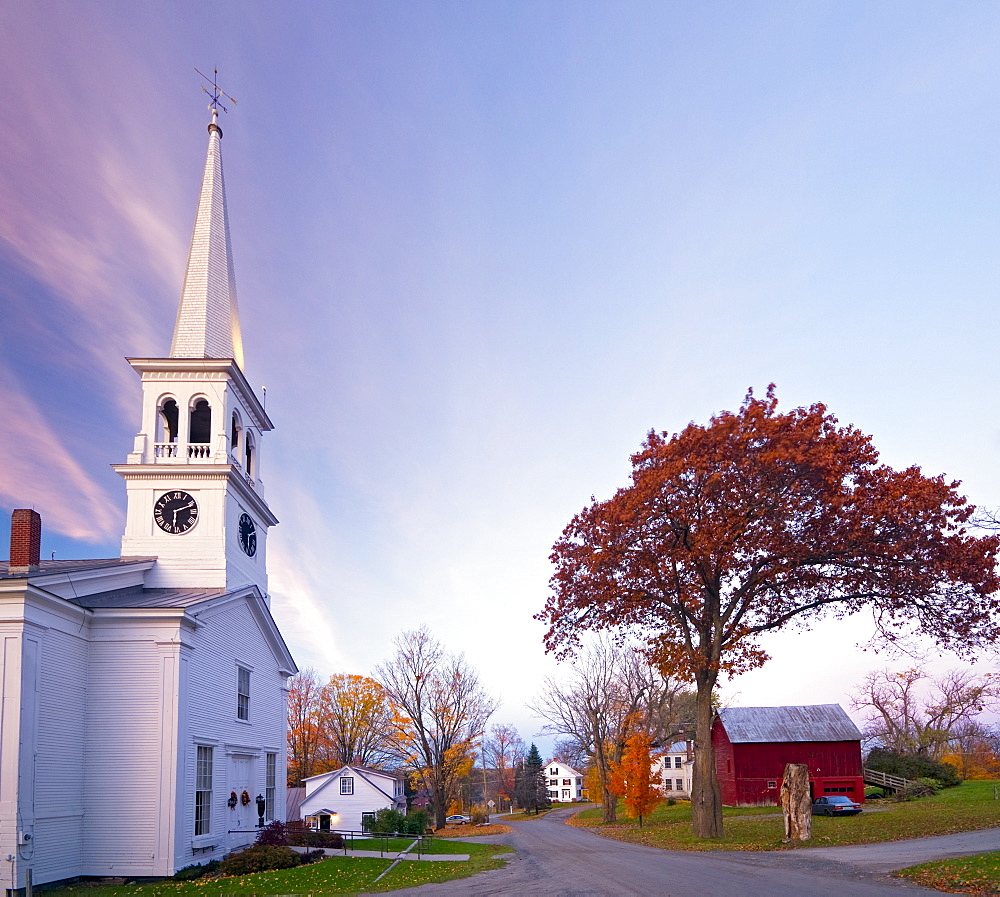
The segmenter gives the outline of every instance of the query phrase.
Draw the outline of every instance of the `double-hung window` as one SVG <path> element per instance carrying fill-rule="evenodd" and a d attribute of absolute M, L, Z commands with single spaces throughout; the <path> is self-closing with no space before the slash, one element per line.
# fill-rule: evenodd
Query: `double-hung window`
<path fill-rule="evenodd" d="M 250 695 L 250 670 L 244 667 L 238 666 L 237 687 L 237 719 L 248 721 L 249 717 Z"/>
<path fill-rule="evenodd" d="M 354 782 L 353 777 L 345 776 L 340 778 L 340 795 L 354 795 Z"/>
<path fill-rule="evenodd" d="M 196 759 L 195 804 L 194 834 L 196 837 L 210 834 L 211 829 L 212 780 L 213 764 L 213 750 L 212 746 L 198 745 Z"/>
<path fill-rule="evenodd" d="M 265 756 L 265 819 L 270 820 L 274 820 L 275 802 L 276 776 L 276 761 L 277 755 L 273 753 L 267 753 Z"/>

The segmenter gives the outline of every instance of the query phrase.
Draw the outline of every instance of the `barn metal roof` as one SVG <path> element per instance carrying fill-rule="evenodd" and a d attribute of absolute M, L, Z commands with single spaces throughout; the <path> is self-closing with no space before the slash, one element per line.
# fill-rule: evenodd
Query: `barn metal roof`
<path fill-rule="evenodd" d="M 852 741 L 861 739 L 861 733 L 839 704 L 769 707 L 731 708 L 720 709 L 717 713 L 732 743 Z"/>

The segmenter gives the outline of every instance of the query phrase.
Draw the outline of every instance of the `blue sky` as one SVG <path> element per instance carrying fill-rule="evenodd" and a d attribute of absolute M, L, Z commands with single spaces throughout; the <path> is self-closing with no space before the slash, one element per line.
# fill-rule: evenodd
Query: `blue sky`
<path fill-rule="evenodd" d="M 123 461 L 139 422 L 139 383 L 123 357 L 167 354 L 205 154 L 207 113 L 195 67 L 211 72 L 239 102 L 221 122 L 233 243 L 249 380 L 265 387 L 275 428 L 261 448 L 262 476 L 279 523 L 268 541 L 275 614 L 301 667 L 364 674 L 390 653 L 394 634 L 425 623 L 451 649 L 464 651 L 505 704 L 498 715 L 530 738 L 540 725 L 522 709 L 557 666 L 543 655 L 537 613 L 546 598 L 549 547 L 576 511 L 627 481 L 629 457 L 649 429 L 676 431 L 775 383 L 784 406 L 823 401 L 842 420 L 872 434 L 886 462 L 959 478 L 975 503 L 1000 507 L 998 392 L 991 367 L 998 336 L 999 80 L 996 3 L 388 3 L 41 3 L 9 5 L 0 38 L 0 462 L 0 511 L 33 504 L 44 516 L 44 550 L 62 557 L 118 555 L 125 489 L 108 465 Z M 727 687 L 728 698 L 744 705 L 840 701 L 879 658 L 851 646 L 866 635 L 862 622 L 773 640 L 773 663 Z M 808 667 L 819 645 L 835 636 L 847 646 L 837 673 Z"/>

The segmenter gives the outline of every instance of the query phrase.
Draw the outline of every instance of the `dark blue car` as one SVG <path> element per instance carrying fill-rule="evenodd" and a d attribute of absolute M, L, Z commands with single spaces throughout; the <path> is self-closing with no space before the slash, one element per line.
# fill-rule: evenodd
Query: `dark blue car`
<path fill-rule="evenodd" d="M 861 805 L 842 795 L 829 795 L 818 798 L 812 805 L 812 815 L 843 816 L 855 815 L 861 812 Z"/>

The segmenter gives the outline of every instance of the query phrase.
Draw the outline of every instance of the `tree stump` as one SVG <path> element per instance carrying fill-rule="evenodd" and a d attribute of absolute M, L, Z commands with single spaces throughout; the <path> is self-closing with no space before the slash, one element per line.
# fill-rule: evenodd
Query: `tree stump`
<path fill-rule="evenodd" d="M 808 767 L 804 764 L 790 764 L 786 765 L 780 792 L 784 821 L 785 841 L 803 841 L 811 839 L 811 812 L 812 802 L 809 791 Z"/>

